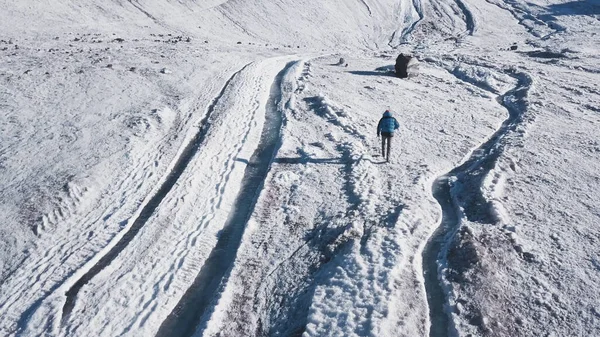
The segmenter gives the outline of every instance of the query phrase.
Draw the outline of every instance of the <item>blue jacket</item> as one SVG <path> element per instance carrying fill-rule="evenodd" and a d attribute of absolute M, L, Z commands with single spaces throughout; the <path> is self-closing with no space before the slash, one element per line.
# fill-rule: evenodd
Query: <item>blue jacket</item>
<path fill-rule="evenodd" d="M 381 133 L 389 133 L 393 134 L 394 131 L 399 128 L 399 124 L 397 120 L 393 117 L 392 117 L 390 111 L 385 111 L 387 112 L 384 112 L 383 116 L 380 120 L 377 127 L 377 133 L 378 137 Z"/>

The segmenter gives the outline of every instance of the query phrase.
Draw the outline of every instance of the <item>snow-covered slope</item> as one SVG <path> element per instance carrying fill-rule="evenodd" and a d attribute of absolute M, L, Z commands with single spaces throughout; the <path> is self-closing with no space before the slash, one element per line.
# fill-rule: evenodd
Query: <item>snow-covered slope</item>
<path fill-rule="evenodd" d="M 600 243 L 598 195 L 600 71 L 599 6 L 596 1 L 573 2 L 329 0 L 318 3 L 306 1 L 114 1 L 0 1 L 0 334 L 10 336 L 151 336 L 366 336 L 523 335 L 591 336 L 600 334 Z M 384 109 L 390 108 L 402 126 L 393 141 L 391 163 L 382 161 L 375 127 Z M 399 80 L 390 71 L 399 52 L 411 53 L 420 59 L 418 76 Z"/>
<path fill-rule="evenodd" d="M 48 35 L 68 32 L 104 32 L 143 36 L 160 29 L 187 35 L 203 40 L 237 42 L 267 43 L 294 48 L 316 48 L 335 45 L 337 49 L 386 47 L 388 42 L 399 43 L 401 36 L 390 36 L 396 31 L 410 26 L 419 19 L 412 2 L 405 0 L 398 2 L 389 0 L 377 1 L 346 1 L 342 0 L 328 1 L 317 4 L 309 1 L 284 1 L 275 3 L 258 1 L 204 1 L 200 4 L 194 1 L 107 1 L 100 3 L 90 0 L 80 2 L 60 1 L 49 3 L 38 3 L 4 0 L 1 6 L 8 9 L 0 14 L 2 31 L 11 31 L 26 35 Z"/>

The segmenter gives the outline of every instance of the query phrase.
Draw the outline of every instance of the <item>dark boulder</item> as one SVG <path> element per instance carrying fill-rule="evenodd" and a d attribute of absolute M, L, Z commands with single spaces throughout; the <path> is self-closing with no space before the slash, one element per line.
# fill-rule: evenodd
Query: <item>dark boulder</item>
<path fill-rule="evenodd" d="M 397 77 L 402 78 L 407 78 L 408 76 L 408 67 L 412 57 L 407 55 L 401 54 L 397 57 L 395 65 L 395 72 Z"/>

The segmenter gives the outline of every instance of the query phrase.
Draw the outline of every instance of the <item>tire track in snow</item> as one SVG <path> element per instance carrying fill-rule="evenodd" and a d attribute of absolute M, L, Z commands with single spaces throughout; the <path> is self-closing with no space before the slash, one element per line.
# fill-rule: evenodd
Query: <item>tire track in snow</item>
<path fill-rule="evenodd" d="M 71 331 L 81 331 L 92 324 L 90 320 L 101 321 L 114 315 L 116 311 L 104 305 L 94 319 L 85 313 L 87 304 L 111 301 L 126 301 L 129 308 L 135 310 L 125 317 L 119 316 L 106 326 L 107 333 L 114 335 L 125 335 L 135 331 L 144 335 L 154 335 L 162 320 L 166 317 L 195 278 L 218 239 L 218 231 L 222 228 L 228 213 L 222 207 L 229 209 L 238 192 L 239 185 L 246 165 L 240 167 L 241 155 L 250 156 L 258 143 L 264 119 L 264 107 L 268 98 L 268 88 L 280 68 L 261 69 L 261 62 L 253 64 L 237 75 L 221 97 L 210 119 L 211 126 L 200 149 L 177 182 L 176 187 L 169 193 L 146 225 L 131 244 L 109 266 L 80 291 L 90 295 L 77 302 L 68 323 L 63 325 L 62 333 L 69 335 Z M 116 281 L 114 285 L 100 285 L 99 281 L 107 277 Z M 160 261 L 166 262 L 161 272 L 152 272 Z M 127 294 L 120 298 L 112 295 L 123 291 Z M 270 79 L 264 76 L 265 69 L 270 73 Z M 137 289 L 132 294 L 129 289 Z M 191 212 L 197 214 L 190 217 Z"/>
<path fill-rule="evenodd" d="M 211 124 L 209 120 L 216 105 L 220 98 L 236 75 L 245 69 L 247 65 L 232 75 L 227 81 L 219 93 L 208 107 L 205 116 L 201 122 L 201 126 L 193 139 L 189 142 L 176 160 L 175 164 L 160 187 L 154 195 L 145 203 L 137 217 L 130 227 L 106 254 L 101 257 L 93 266 L 74 283 L 66 293 L 66 300 L 62 310 L 62 323 L 66 322 L 74 306 L 77 295 L 80 289 L 96 275 L 111 263 L 136 235 L 145 224 L 165 197 L 174 186 L 185 169 L 200 147 Z"/>
<path fill-rule="evenodd" d="M 37 259 L 20 269 L 29 271 L 25 276 L 17 276 L 18 283 L 8 300 L 4 302 L 5 306 L 0 306 L 0 317 L 5 318 L 14 316 L 15 330 L 20 334 L 29 334 L 25 330 L 43 326 L 31 321 L 34 315 L 45 321 L 44 328 L 49 328 L 52 321 L 56 319 L 54 312 L 58 312 L 60 304 L 52 298 L 62 297 L 68 288 L 84 273 L 90 268 L 105 251 L 111 247 L 111 242 L 117 242 L 119 237 L 127 230 L 127 220 L 120 222 L 121 231 L 110 237 L 106 237 L 111 233 L 103 232 L 99 234 L 106 238 L 107 246 L 103 245 L 94 250 L 97 246 L 89 247 L 87 239 L 74 242 L 69 236 L 61 235 L 51 237 L 53 244 Z M 138 198 L 141 186 L 140 181 L 149 179 L 156 171 L 158 165 L 170 143 L 177 139 L 177 134 L 183 131 L 183 126 L 188 125 L 177 121 L 174 129 L 155 141 L 151 141 L 138 150 L 143 155 L 136 155 L 133 160 L 134 164 L 127 171 L 124 178 L 116 181 L 114 185 L 110 185 L 103 197 L 117 200 L 117 204 L 107 205 L 97 212 L 87 212 L 79 217 L 72 219 L 64 219 L 74 226 L 81 226 L 81 232 L 88 236 L 95 235 L 100 222 L 106 222 L 111 218 L 123 217 L 134 218 L 139 211 L 139 205 L 150 197 Z M 7 309 L 20 301 L 29 301 L 28 305 L 17 311 Z M 71 258 L 84 259 L 76 265 L 68 264 Z M 164 170 L 168 172 L 178 156 L 176 154 L 171 163 L 166 165 Z M 46 307 L 44 313 L 40 315 L 41 307 Z M 154 181 L 157 185 L 164 177 Z M 156 187 L 152 189 L 148 188 L 149 192 L 155 191 Z M 18 274 L 23 274 L 19 269 Z M 166 147 L 161 144 L 167 143 Z M 91 185 L 95 185 L 92 180 Z M 125 201 L 130 199 L 135 201 Z"/>
<path fill-rule="evenodd" d="M 278 108 L 278 104 L 281 97 L 281 85 L 283 77 L 295 62 L 289 62 L 276 77 L 272 85 L 269 99 L 266 109 L 267 115 L 258 146 L 250 159 L 244 174 L 240 191 L 236 199 L 235 206 L 221 232 L 217 243 L 207 259 L 193 283 L 159 329 L 157 336 L 192 336 L 198 328 L 203 329 L 210 314 L 209 310 L 213 307 L 228 278 L 247 223 L 252 213 L 280 141 L 280 133 L 283 117 Z"/>
<path fill-rule="evenodd" d="M 181 271 L 196 275 L 196 269 L 192 270 L 181 266 L 188 265 L 202 266 L 205 260 L 190 256 L 193 251 L 198 249 L 197 243 L 202 240 L 201 235 L 205 234 L 204 229 L 206 229 L 214 219 L 224 199 L 228 184 L 237 162 L 240 154 L 247 143 L 260 106 L 259 91 L 256 91 L 254 96 L 248 101 L 252 102 L 247 108 L 249 118 L 240 118 L 246 121 L 243 125 L 243 136 L 233 149 L 224 146 L 219 148 L 219 152 L 212 158 L 221 158 L 222 154 L 226 157 L 221 161 L 216 161 L 211 164 L 212 170 L 219 173 L 213 188 L 209 188 L 214 194 L 205 196 L 208 200 L 208 212 L 204 214 L 195 228 L 179 239 L 175 244 L 171 243 L 163 246 L 165 250 L 170 249 L 165 255 L 177 257 L 171 265 L 167 273 L 163 274 L 152 289 L 168 289 L 175 278 L 177 273 Z M 134 326 L 142 327 L 158 306 L 155 301 L 156 291 L 154 290 L 154 294 L 148 298 L 144 298 L 140 304 L 142 310 L 136 314 L 136 318 L 130 325 L 126 326 L 121 334 L 124 334 Z M 261 87 L 260 78 L 254 78 L 254 83 L 248 84 L 253 88 Z M 241 89 L 231 83 L 229 91 L 236 92 Z M 182 181 L 186 185 L 189 181 Z M 219 169 L 214 168 L 219 165 Z"/>
<path fill-rule="evenodd" d="M 20 280 L 12 295 L 4 302 L 4 308 L 9 308 L 30 295 L 36 294 L 35 299 L 22 313 L 15 313 L 17 325 L 17 329 L 22 330 L 25 326 L 30 316 L 38 310 L 39 306 L 49 297 L 68 282 L 77 269 L 73 270 L 70 275 L 63 275 L 60 268 L 75 255 L 84 252 L 90 252 L 90 248 L 86 246 L 86 240 L 74 242 L 67 237 L 52 237 L 53 245 L 39 259 L 31 261 L 29 264 L 25 263 L 21 270 L 15 270 L 15 274 L 22 274 L 23 269 L 31 272 L 24 279 L 22 275 L 15 277 Z M 140 187 L 139 181 L 147 178 L 154 173 L 152 169 L 156 167 L 155 163 L 162 157 L 161 147 L 156 153 L 148 156 L 144 155 L 142 159 L 137 162 L 118 185 L 117 191 L 119 195 L 115 198 L 122 201 L 116 206 L 108 207 L 99 213 L 90 212 L 74 220 L 66 218 L 60 220 L 69 222 L 74 225 L 82 224 L 82 233 L 94 233 L 93 225 L 101 221 L 106 221 L 113 216 L 119 207 L 124 207 L 124 199 L 137 192 Z M 60 254 L 60 261 L 52 262 Z M 0 316 L 9 316 L 0 310 Z M 166 141 L 168 137 L 164 136 L 160 141 Z M 37 288 L 37 294 L 31 291 Z M 51 286 L 46 285 L 53 282 Z M 31 275 L 36 276 L 31 279 Z M 66 202 L 70 199 L 65 198 Z M 57 280 L 60 276 L 62 279 Z"/>
<path fill-rule="evenodd" d="M 505 146 L 503 140 L 507 134 L 514 132 L 523 120 L 523 115 L 527 108 L 525 100 L 532 85 L 532 79 L 526 73 L 514 73 L 509 75 L 517 80 L 517 85 L 506 93 L 498 97 L 498 102 L 508 110 L 509 116 L 488 140 L 472 151 L 469 157 L 460 165 L 435 180 L 432 186 L 432 192 L 434 197 L 440 205 L 442 212 L 440 222 L 423 249 L 423 273 L 429 309 L 430 327 L 429 337 L 448 336 L 454 328 L 449 319 L 451 309 L 448 302 L 448 290 L 443 287 L 441 283 L 444 277 L 444 270 L 447 266 L 447 254 L 453 239 L 460 227 L 460 219 L 463 214 L 475 221 L 493 223 L 494 214 L 493 207 L 484 197 L 481 192 L 482 181 L 494 166 Z M 473 81 L 466 80 L 455 75 L 461 80 L 480 86 L 480 84 Z M 465 201 L 459 205 L 457 199 Z M 463 188 L 457 189 L 457 183 Z"/>

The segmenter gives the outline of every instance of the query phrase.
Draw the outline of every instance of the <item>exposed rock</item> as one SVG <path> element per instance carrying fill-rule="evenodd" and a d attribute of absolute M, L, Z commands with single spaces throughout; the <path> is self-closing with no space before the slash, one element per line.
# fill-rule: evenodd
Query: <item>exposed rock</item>
<path fill-rule="evenodd" d="M 397 58 L 396 60 L 395 67 L 395 72 L 397 77 L 402 78 L 407 78 L 408 76 L 408 65 L 412 58 L 411 56 L 405 55 L 401 53 Z"/>

